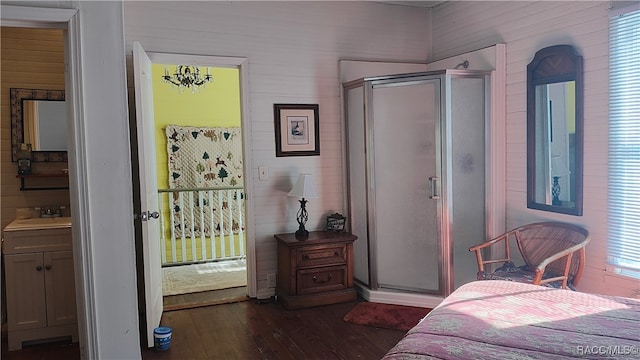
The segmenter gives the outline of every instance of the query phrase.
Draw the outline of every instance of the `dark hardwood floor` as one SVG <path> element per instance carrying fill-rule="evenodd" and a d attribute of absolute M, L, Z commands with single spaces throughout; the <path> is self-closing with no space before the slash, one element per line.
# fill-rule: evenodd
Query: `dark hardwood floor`
<path fill-rule="evenodd" d="M 144 360 L 167 359 L 348 359 L 379 359 L 403 336 L 404 332 L 345 323 L 342 319 L 361 299 L 352 302 L 295 310 L 285 310 L 280 304 L 271 302 L 263 303 L 253 300 L 228 304 L 202 307 L 176 311 L 164 312 L 161 325 L 171 327 L 173 331 L 170 349 L 165 351 L 143 350 L 142 355 Z"/>
<path fill-rule="evenodd" d="M 245 298 L 245 301 L 198 307 L 191 307 L 181 310 L 167 311 L 163 314 L 161 325 L 171 327 L 173 331 L 170 349 L 163 351 L 142 349 L 142 359 L 147 360 L 250 359 L 380 359 L 405 333 L 401 331 L 389 330 L 346 323 L 342 319 L 361 299 L 350 302 L 297 310 L 285 310 L 280 304 Z M 25 360 L 58 360 L 79 359 L 79 345 L 63 342 L 31 346 L 19 351 L 7 352 L 6 336 L 2 338 L 2 360 L 20 359 Z"/>

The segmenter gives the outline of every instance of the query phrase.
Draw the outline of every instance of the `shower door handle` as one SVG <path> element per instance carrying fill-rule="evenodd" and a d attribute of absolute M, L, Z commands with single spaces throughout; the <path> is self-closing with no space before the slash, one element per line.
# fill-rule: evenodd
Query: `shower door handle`
<path fill-rule="evenodd" d="M 440 180 L 439 177 L 429 177 L 429 189 L 430 193 L 429 198 L 435 200 L 439 200 L 441 196 L 437 194 L 437 188 L 438 190 L 437 184 Z"/>

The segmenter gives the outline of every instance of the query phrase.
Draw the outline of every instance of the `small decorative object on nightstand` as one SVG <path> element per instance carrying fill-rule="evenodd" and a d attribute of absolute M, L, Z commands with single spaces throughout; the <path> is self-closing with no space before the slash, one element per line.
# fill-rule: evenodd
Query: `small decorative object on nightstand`
<path fill-rule="evenodd" d="M 305 241 L 297 239 L 295 233 L 274 235 L 278 244 L 278 278 L 276 292 L 279 300 L 287 310 L 356 300 L 356 292 L 353 286 L 353 242 L 358 238 L 347 232 L 319 231 L 311 231 Z"/>
<path fill-rule="evenodd" d="M 338 213 L 335 213 L 327 217 L 327 219 L 325 229 L 327 231 L 335 231 L 337 232 L 344 231 L 346 221 L 346 217 Z"/>

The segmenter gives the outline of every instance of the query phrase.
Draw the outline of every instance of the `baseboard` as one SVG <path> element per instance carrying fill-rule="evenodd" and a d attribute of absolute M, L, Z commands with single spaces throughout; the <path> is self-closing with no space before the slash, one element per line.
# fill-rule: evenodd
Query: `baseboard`
<path fill-rule="evenodd" d="M 402 292 L 396 292 L 385 290 L 372 290 L 360 284 L 355 284 L 356 290 L 359 296 L 368 301 L 390 304 L 409 306 L 428 308 L 433 308 L 440 304 L 440 303 L 444 298 L 440 296 L 421 294 Z"/>
<path fill-rule="evenodd" d="M 163 296 L 163 311 L 171 311 L 188 309 L 198 307 L 239 302 L 249 300 L 246 286 L 225 289 L 193 293 L 177 295 Z"/>
<path fill-rule="evenodd" d="M 256 298 L 259 300 L 268 299 L 275 295 L 275 288 L 262 288 L 264 289 L 259 289 L 257 292 Z"/>

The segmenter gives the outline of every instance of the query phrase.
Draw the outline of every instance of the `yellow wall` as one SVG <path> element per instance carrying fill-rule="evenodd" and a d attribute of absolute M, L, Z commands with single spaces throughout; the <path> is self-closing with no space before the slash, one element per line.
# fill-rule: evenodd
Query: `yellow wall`
<path fill-rule="evenodd" d="M 162 78 L 165 68 L 164 64 L 152 64 L 155 127 L 156 131 L 156 155 L 158 178 L 158 188 L 163 189 L 169 188 L 168 177 L 168 167 L 167 142 L 164 128 L 168 125 L 196 126 L 209 127 L 240 127 L 240 104 L 239 73 L 238 69 L 222 68 L 209 68 L 214 80 L 198 93 L 192 93 L 189 88 L 182 92 L 178 92 L 176 88 L 169 84 L 163 82 Z M 175 65 L 168 65 L 170 74 L 175 71 Z M 205 67 L 201 67 L 201 73 L 206 73 Z"/>
<path fill-rule="evenodd" d="M 214 80 L 196 93 L 192 93 L 189 88 L 180 93 L 173 85 L 165 83 L 162 79 L 166 66 L 162 64 L 152 64 L 153 93 L 158 189 L 169 189 L 167 144 L 165 130 L 166 125 L 176 125 L 200 127 L 241 127 L 239 76 L 239 69 L 221 68 L 209 68 Z M 162 206 L 165 211 L 165 225 L 164 229 L 167 249 L 167 258 L 171 259 L 170 231 L 168 217 L 169 211 L 168 198 L 163 197 Z M 192 261 L 191 254 L 191 242 L 187 241 L 187 253 L 182 255 L 181 246 L 181 240 L 177 238 L 178 248 L 176 252 L 178 259 Z M 211 256 L 211 241 L 207 237 L 206 246 L 207 256 Z M 236 234 L 234 243 L 235 249 L 239 249 L 239 238 Z M 201 254 L 201 242 L 197 240 L 196 245 L 197 253 Z M 216 236 L 216 244 L 218 255 L 220 252 L 220 239 Z M 237 254 L 231 254 L 228 244 L 224 256 L 232 256 Z M 175 65 L 168 65 L 169 73 L 175 72 Z M 206 68 L 200 67 L 201 73 L 206 73 Z"/>

